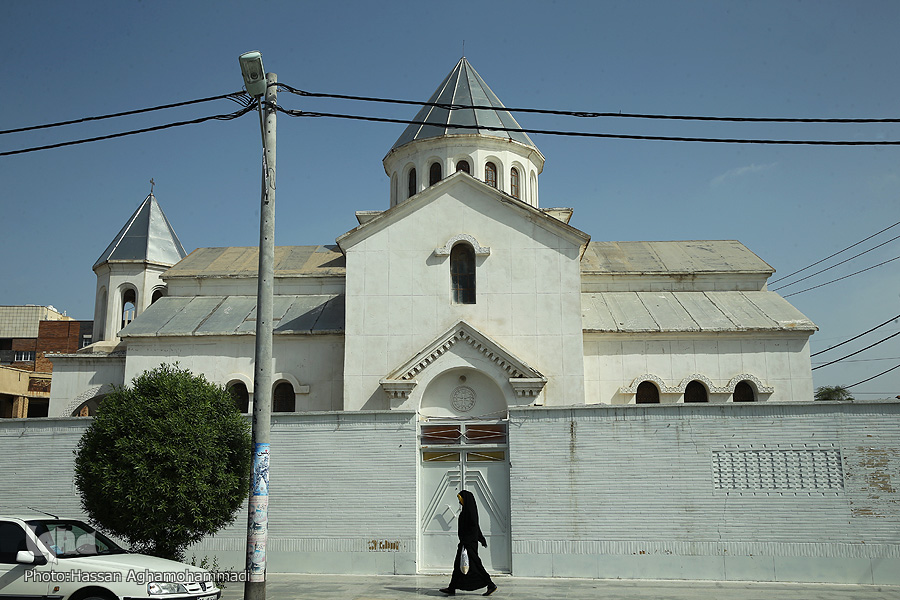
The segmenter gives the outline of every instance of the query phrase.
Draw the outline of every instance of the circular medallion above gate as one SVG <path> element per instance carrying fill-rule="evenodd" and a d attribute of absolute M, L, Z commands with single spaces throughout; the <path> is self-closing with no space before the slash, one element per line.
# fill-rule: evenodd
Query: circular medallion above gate
<path fill-rule="evenodd" d="M 474 390 L 467 386 L 459 385 L 451 392 L 451 404 L 456 411 L 463 412 L 468 412 L 476 405 L 476 394 Z"/>
<path fill-rule="evenodd" d="M 458 367 L 446 370 L 425 383 L 420 406 L 421 415 L 428 418 L 443 417 L 454 417 L 466 419 L 493 417 L 505 414 L 508 405 L 503 392 L 495 380 L 484 373 L 469 367 Z"/>

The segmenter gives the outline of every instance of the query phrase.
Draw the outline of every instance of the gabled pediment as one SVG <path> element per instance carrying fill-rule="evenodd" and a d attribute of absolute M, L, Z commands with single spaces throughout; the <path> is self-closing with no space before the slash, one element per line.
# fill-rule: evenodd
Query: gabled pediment
<path fill-rule="evenodd" d="M 395 370 L 379 383 L 391 399 L 392 406 L 398 405 L 408 398 L 423 373 L 459 344 L 463 344 L 474 351 L 504 375 L 518 397 L 535 397 L 539 395 L 547 381 L 541 373 L 524 362 L 502 346 L 464 321 L 460 321 Z"/>
<path fill-rule="evenodd" d="M 526 219 L 558 237 L 584 250 L 590 241 L 589 235 L 544 211 L 533 207 L 463 172 L 456 172 L 413 196 L 409 199 L 381 212 L 367 212 L 360 225 L 337 238 L 336 242 L 344 254 L 355 245 L 417 211 L 423 210 L 430 204 L 445 195 L 454 196 L 458 193 L 471 198 L 471 191 L 477 192 L 480 201 L 494 203 L 503 207 L 508 213 L 510 219 Z"/>

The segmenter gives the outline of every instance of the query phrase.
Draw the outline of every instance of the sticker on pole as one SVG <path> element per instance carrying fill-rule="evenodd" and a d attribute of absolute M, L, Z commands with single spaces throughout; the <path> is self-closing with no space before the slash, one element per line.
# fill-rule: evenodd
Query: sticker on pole
<path fill-rule="evenodd" d="M 253 462 L 251 495 L 260 496 L 268 496 L 269 472 L 269 457 L 270 443 L 258 443 L 254 445 Z"/>

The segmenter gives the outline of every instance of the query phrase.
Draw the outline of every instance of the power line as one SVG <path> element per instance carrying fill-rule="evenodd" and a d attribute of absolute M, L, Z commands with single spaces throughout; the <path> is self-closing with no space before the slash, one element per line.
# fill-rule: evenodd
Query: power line
<path fill-rule="evenodd" d="M 190 120 L 177 122 L 129 131 L 76 140 L 41 146 L 27 148 L 16 150 L 0 152 L 0 157 L 26 153 L 75 145 L 127 136 L 137 134 L 161 130 L 181 126 L 201 123 L 212 120 L 233 120 L 255 109 L 255 103 L 235 112 L 225 114 L 208 116 Z"/>
<path fill-rule="evenodd" d="M 833 360 L 827 363 L 822 364 L 812 368 L 811 370 L 816 370 L 836 363 L 842 361 L 847 358 L 854 356 L 864 351 L 880 344 L 896 336 L 900 335 L 900 331 L 895 333 L 866 347 L 838 359 Z"/>
<path fill-rule="evenodd" d="M 898 315 L 874 327 L 845 341 L 810 355 L 811 358 L 846 344 L 857 339 L 890 323 L 899 319 L 900 319 L 900 315 Z"/>
<path fill-rule="evenodd" d="M 785 298 L 823 287 L 830 284 L 837 282 L 884 265 L 900 258 L 900 256 L 898 256 L 867 268 L 836 279 L 810 288 L 782 296 Z"/>
<path fill-rule="evenodd" d="M 865 383 L 880 376 L 900 368 L 900 363 L 898 365 L 869 378 L 866 379 L 844 387 L 848 389 L 855 386 L 860 384 Z"/>
<path fill-rule="evenodd" d="M 525 108 L 485 105 L 468 105 L 452 103 L 440 103 L 339 94 L 310 92 L 297 89 L 285 84 L 278 83 L 279 89 L 301 96 L 307 97 L 330 98 L 394 104 L 427 106 L 452 110 L 470 109 L 479 110 L 496 110 L 500 109 L 510 112 L 530 113 L 569 116 L 584 118 L 601 118 L 605 117 L 643 119 L 736 122 L 802 123 L 900 123 L 900 118 L 793 118 L 771 117 L 735 117 L 675 115 L 561 110 Z"/>
<path fill-rule="evenodd" d="M 900 360 L 900 357 L 884 357 L 886 358 L 863 359 L 847 360 L 843 362 L 847 363 L 870 362 L 892 360 Z M 816 364 L 824 364 L 822 363 L 813 363 Z"/>
<path fill-rule="evenodd" d="M 846 263 L 867 253 L 877 249 L 895 240 L 900 239 L 900 235 L 893 238 L 849 258 L 812 274 L 792 282 L 772 289 L 775 291 L 791 286 L 825 272 L 836 267 Z"/>
<path fill-rule="evenodd" d="M 12 133 L 16 133 L 49 128 L 61 126 L 101 120 L 123 116 L 127 116 L 184 106 L 208 102 L 223 99 L 230 99 L 244 106 L 248 106 L 251 101 L 245 92 L 240 91 L 221 95 L 146 108 L 127 111 L 98 116 L 86 117 L 72 120 L 24 127 L 6 130 L 0 130 L 0 135 Z"/>
<path fill-rule="evenodd" d="M 883 229 L 837 252 L 814 263 L 785 276 L 770 282 L 770 285 L 791 277 L 830 259 L 882 233 L 900 224 L 900 220 L 898 222 Z"/>
<path fill-rule="evenodd" d="M 478 126 L 443 123 L 439 126 L 450 129 L 477 129 L 487 131 L 511 132 L 578 137 L 613 139 L 626 139 L 648 141 L 665 141 L 776 145 L 860 146 L 899 146 L 900 141 L 853 141 L 807 140 L 744 139 L 736 138 L 715 138 L 618 134 L 520 128 L 511 128 L 495 126 L 477 125 Z M 336 118 L 374 122 L 421 125 L 434 125 L 430 122 L 336 113 L 314 112 L 291 110 L 278 106 L 277 110 L 293 117 L 319 117 Z"/>

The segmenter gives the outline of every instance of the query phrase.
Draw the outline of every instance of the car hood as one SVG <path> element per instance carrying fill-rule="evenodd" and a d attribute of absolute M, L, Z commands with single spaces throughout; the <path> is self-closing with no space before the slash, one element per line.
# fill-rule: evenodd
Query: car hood
<path fill-rule="evenodd" d="M 206 570 L 198 567 L 166 559 L 140 554 L 125 553 L 121 554 L 100 555 L 66 558 L 58 559 L 58 563 L 61 568 L 83 569 L 88 566 L 108 571 L 117 570 L 124 572 L 133 570 L 166 573 L 188 571 L 198 573 L 206 572 Z"/>

